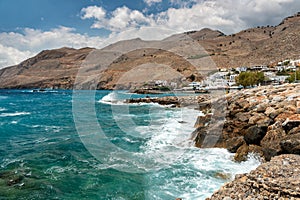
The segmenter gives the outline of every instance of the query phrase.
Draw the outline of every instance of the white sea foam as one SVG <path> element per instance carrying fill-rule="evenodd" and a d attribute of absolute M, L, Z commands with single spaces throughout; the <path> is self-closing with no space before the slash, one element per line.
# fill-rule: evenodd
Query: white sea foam
<path fill-rule="evenodd" d="M 24 161 L 23 159 L 12 159 L 4 158 L 6 159 L 2 159 L 1 163 L 0 167 L 1 165 L 1 168 L 6 168 L 8 165 L 18 163 L 20 166 L 23 165 Z"/>
<path fill-rule="evenodd" d="M 2 99 L 7 99 L 9 97 L 5 96 L 0 96 L 0 99 L 4 100 Z"/>
<path fill-rule="evenodd" d="M 118 104 L 123 102 L 121 101 L 117 98 L 117 94 L 116 92 L 112 92 L 110 93 L 105 96 L 100 100 L 98 102 L 105 104 L 111 104 L 109 105 L 114 104 Z"/>
<path fill-rule="evenodd" d="M 149 112 L 152 116 L 152 120 L 149 126 L 137 126 L 135 129 L 141 136 L 145 135 L 151 137 L 142 148 L 144 153 L 139 154 L 145 162 L 138 161 L 133 165 L 148 172 L 145 183 L 149 182 L 147 190 L 145 194 L 145 199 L 163 199 L 176 197 L 180 197 L 184 199 L 204 199 L 208 197 L 226 181 L 217 176 L 223 174 L 231 179 L 237 174 L 249 172 L 257 167 L 261 162 L 253 156 L 247 162 L 238 163 L 233 161 L 233 155 L 224 149 L 203 149 L 195 148 L 192 140 L 190 140 L 191 133 L 194 129 L 193 127 L 198 115 L 202 115 L 197 111 L 184 108 L 180 109 L 165 110 L 161 112 Z M 122 168 L 122 164 L 127 165 L 125 160 L 115 167 Z M 156 118 L 155 115 L 162 115 L 161 118 Z M 127 163 L 129 166 L 133 163 Z"/>
<path fill-rule="evenodd" d="M 16 112 L 14 113 L 2 113 L 1 112 L 0 117 L 12 117 L 16 116 L 29 115 L 32 113 L 28 112 Z"/>
<path fill-rule="evenodd" d="M 97 167 L 100 169 L 114 168 L 122 171 L 135 173 L 142 172 L 147 172 L 144 177 L 146 186 L 145 199 L 157 199 L 174 199 L 174 197 L 180 197 L 184 199 L 204 199 L 209 196 L 217 189 L 227 181 L 222 179 L 222 174 L 232 179 L 236 174 L 249 172 L 260 164 L 259 160 L 254 157 L 245 162 L 237 163 L 233 161 L 233 155 L 224 149 L 201 149 L 194 147 L 194 143 L 191 137 L 197 117 L 203 115 L 201 112 L 185 108 L 179 109 L 167 109 L 163 107 L 157 107 L 154 105 L 149 107 L 149 113 L 140 113 L 135 116 L 127 111 L 119 108 L 125 106 L 120 106 L 113 110 L 114 117 L 120 129 L 129 136 L 122 138 L 116 137 L 115 140 L 124 140 L 130 143 L 135 143 L 135 139 L 143 138 L 146 142 L 140 146 L 141 151 L 129 154 L 123 154 L 116 151 L 110 153 L 111 149 L 101 158 L 103 162 Z M 99 100 L 111 104 L 118 103 L 119 100 L 116 94 L 111 93 Z M 144 118 L 150 124 L 146 126 L 137 125 L 135 122 L 136 117 Z"/>
<path fill-rule="evenodd" d="M 216 190 L 224 184 L 224 181 L 228 181 L 234 177 L 234 175 L 248 172 L 257 167 L 260 163 L 255 158 L 251 158 L 247 161 L 242 163 L 237 163 L 231 160 L 233 155 L 222 149 L 196 149 L 190 153 L 186 153 L 184 157 L 173 164 L 173 168 L 170 173 L 168 170 L 164 170 L 151 174 L 146 178 L 147 182 L 152 182 L 148 186 L 147 193 L 144 199 L 152 199 L 156 197 L 155 199 L 164 199 L 169 192 L 169 197 L 179 197 L 183 199 L 204 199 L 210 196 Z M 229 179 L 223 180 L 220 175 L 228 176 Z"/>
<path fill-rule="evenodd" d="M 6 111 L 8 109 L 0 107 L 0 112 Z"/>

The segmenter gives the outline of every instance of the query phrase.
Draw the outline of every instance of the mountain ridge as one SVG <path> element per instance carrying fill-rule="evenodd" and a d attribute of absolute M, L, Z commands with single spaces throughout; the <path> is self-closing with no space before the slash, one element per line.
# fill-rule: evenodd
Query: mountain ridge
<path fill-rule="evenodd" d="M 298 59 L 300 55 L 300 12 L 292 16 L 283 19 L 281 23 L 276 26 L 259 26 L 255 28 L 250 28 L 231 35 L 226 35 L 220 31 L 207 28 L 197 31 L 190 31 L 179 34 L 173 35 L 160 41 L 144 41 L 139 38 L 121 41 L 109 45 L 100 50 L 88 47 L 79 49 L 65 47 L 58 49 L 48 50 L 44 50 L 35 56 L 24 61 L 17 65 L 1 69 L 0 72 L 0 88 L 48 88 L 71 89 L 78 85 L 82 85 L 77 88 L 86 89 L 127 89 L 141 86 L 151 81 L 151 76 L 146 79 L 137 81 L 126 79 L 127 74 L 131 79 L 136 79 L 130 74 L 140 72 L 137 77 L 146 76 L 150 73 L 151 67 L 155 65 L 162 66 L 163 71 L 159 71 L 160 68 L 155 68 L 160 78 L 164 78 L 163 74 L 170 74 L 170 77 L 166 76 L 166 80 L 170 82 L 175 82 L 179 87 L 187 83 L 187 81 L 198 81 L 210 71 L 220 68 L 227 68 L 243 66 L 260 65 L 274 65 L 279 61 L 288 58 Z M 87 61 L 95 51 L 99 53 L 93 57 L 103 58 L 101 60 L 94 59 L 99 62 L 86 66 Z M 82 66 L 87 68 L 81 71 Z M 134 70 L 140 68 L 144 68 L 140 70 Z M 80 72 L 85 73 L 77 75 Z"/>

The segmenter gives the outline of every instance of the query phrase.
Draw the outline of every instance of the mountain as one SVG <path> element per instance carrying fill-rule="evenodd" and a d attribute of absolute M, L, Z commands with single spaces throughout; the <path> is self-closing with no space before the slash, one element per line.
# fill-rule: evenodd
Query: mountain
<path fill-rule="evenodd" d="M 199 31 L 191 31 L 174 35 L 160 41 L 144 41 L 138 38 L 131 40 L 121 41 L 110 45 L 100 50 L 91 48 L 74 49 L 70 48 L 65 48 L 43 51 L 37 55 L 15 66 L 5 68 L 0 70 L 0 88 L 53 88 L 70 89 L 74 88 L 81 89 L 125 89 L 139 87 L 149 84 L 156 80 L 164 80 L 175 83 L 179 86 L 186 85 L 188 81 L 197 81 L 202 79 L 206 74 L 219 68 L 224 68 L 257 65 L 272 65 L 277 62 L 289 58 L 298 59 L 300 54 L 300 12 L 296 15 L 286 18 L 278 26 L 265 26 L 247 29 L 231 35 L 227 35 L 217 30 L 212 30 L 207 28 Z"/>

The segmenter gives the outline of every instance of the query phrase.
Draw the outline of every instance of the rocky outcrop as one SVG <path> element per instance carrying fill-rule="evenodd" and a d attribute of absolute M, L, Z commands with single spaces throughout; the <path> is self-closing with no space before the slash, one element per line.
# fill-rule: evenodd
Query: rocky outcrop
<path fill-rule="evenodd" d="M 200 96 L 168 96 L 157 98 L 158 97 L 152 98 L 148 97 L 144 98 L 140 98 L 130 99 L 125 100 L 125 103 L 156 103 L 162 105 L 168 105 L 172 107 L 189 107 L 196 108 L 198 104 L 210 98 L 206 95 L 202 95 Z"/>
<path fill-rule="evenodd" d="M 225 102 L 227 109 L 222 108 L 221 112 L 217 110 L 212 110 L 212 107 L 218 108 L 214 105 L 219 100 L 212 100 L 200 103 L 200 109 L 205 113 L 209 113 L 205 116 L 200 116 L 195 126 L 197 128 L 193 135 L 196 135 L 195 140 L 197 147 L 208 147 L 203 144 L 205 138 L 212 135 L 218 137 L 212 147 L 219 147 L 226 148 L 231 152 L 236 154 L 235 159 L 239 161 L 246 160 L 249 152 L 255 152 L 262 156 L 267 162 L 271 157 L 282 154 L 300 154 L 300 84 L 285 84 L 287 85 L 261 87 L 253 89 L 245 90 L 227 95 L 226 98 L 222 98 Z M 215 125 L 221 126 L 219 135 L 214 135 Z M 218 119 L 219 113 L 225 113 L 224 118 Z"/>
<path fill-rule="evenodd" d="M 259 166 L 256 170 L 251 171 L 250 173 L 246 174 L 237 175 L 233 181 L 224 185 L 221 189 L 216 192 L 209 198 L 206 200 L 226 200 L 241 199 L 245 200 L 258 199 L 280 199 L 285 200 L 296 199 L 300 199 L 300 155 L 289 155 L 282 155 L 272 158 L 272 160 Z"/>

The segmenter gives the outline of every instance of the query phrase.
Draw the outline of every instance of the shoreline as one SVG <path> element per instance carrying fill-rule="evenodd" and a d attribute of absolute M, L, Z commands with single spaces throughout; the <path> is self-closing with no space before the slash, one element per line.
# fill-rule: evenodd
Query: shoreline
<path fill-rule="evenodd" d="M 193 102 L 205 115 L 199 116 L 195 124 L 196 130 L 194 131 L 196 146 L 200 148 L 207 148 L 203 139 L 207 137 L 213 139 L 217 138 L 214 146 L 209 146 L 209 148 L 217 147 L 226 149 L 230 152 L 235 154 L 235 160 L 239 162 L 247 160 L 248 154 L 256 154 L 262 158 L 263 162 L 258 168 L 247 174 L 237 175 L 235 180 L 226 184 L 212 195 L 209 199 L 262 198 L 294 198 L 296 199 L 300 197 L 300 189 L 294 190 L 292 186 L 288 184 L 278 188 L 273 188 L 274 182 L 279 180 L 283 183 L 289 183 L 291 180 L 287 174 L 292 174 L 300 179 L 299 173 L 292 170 L 300 166 L 300 84 L 286 84 L 278 86 L 263 86 L 256 88 L 243 90 L 228 94 L 224 97 L 209 100 L 203 99 L 200 101 Z M 267 172 L 277 168 L 282 169 L 280 173 L 274 174 L 269 178 L 264 179 L 261 185 L 261 179 L 257 178 L 258 174 Z M 244 193 L 237 185 L 245 182 L 248 184 L 247 187 L 255 192 Z M 223 111 L 225 118 L 224 124 L 219 124 L 218 117 L 211 117 L 214 115 L 220 116 Z M 214 130 L 219 130 L 221 125 L 222 131 L 221 135 L 214 135 Z M 221 101 L 225 101 L 227 105 L 226 109 L 220 107 Z M 282 164 L 283 160 L 292 160 L 288 166 Z M 236 192 L 229 189 L 236 186 Z M 152 100 L 146 99 L 140 99 L 146 102 Z M 179 105 L 180 100 L 177 98 L 177 104 Z M 260 195 L 260 190 L 265 191 Z M 217 110 L 212 109 L 213 105 Z M 269 185 L 266 189 L 265 185 Z M 251 179 L 250 184 L 248 179 Z"/>

